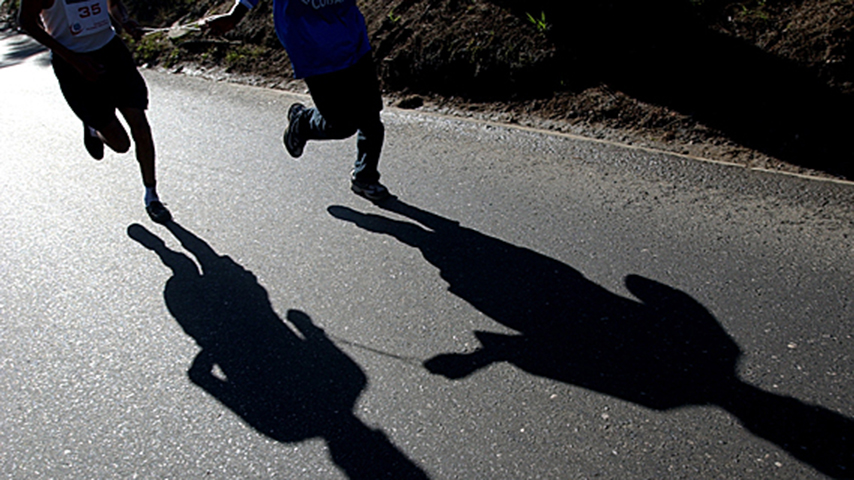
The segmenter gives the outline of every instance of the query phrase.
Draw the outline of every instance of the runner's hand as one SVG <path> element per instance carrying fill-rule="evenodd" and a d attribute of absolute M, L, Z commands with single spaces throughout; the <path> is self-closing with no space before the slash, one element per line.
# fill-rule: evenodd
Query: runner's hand
<path fill-rule="evenodd" d="M 137 21 L 133 19 L 129 19 L 121 25 L 124 30 L 135 40 L 139 41 L 142 37 L 144 33 L 143 29 Z"/>
<path fill-rule="evenodd" d="M 199 21 L 199 24 L 203 32 L 209 32 L 215 35 L 223 35 L 235 28 L 237 21 L 229 14 L 223 14 L 209 17 Z"/>
<path fill-rule="evenodd" d="M 69 63 L 88 81 L 93 82 L 98 80 L 106 71 L 105 67 L 101 64 L 97 62 L 89 56 L 84 54 L 76 54 L 68 59 Z"/>

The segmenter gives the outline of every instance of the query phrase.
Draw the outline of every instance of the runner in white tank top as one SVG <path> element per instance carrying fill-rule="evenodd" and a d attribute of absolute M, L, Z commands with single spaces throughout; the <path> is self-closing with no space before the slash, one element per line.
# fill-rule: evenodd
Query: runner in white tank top
<path fill-rule="evenodd" d="M 130 34 L 139 38 L 143 32 L 138 24 L 128 16 L 128 12 L 121 0 L 20 0 L 19 23 L 28 34 L 51 50 L 53 67 L 63 94 L 72 110 L 84 122 L 84 143 L 88 152 L 96 159 L 102 159 L 105 144 L 116 152 L 125 153 L 130 149 L 132 136 L 145 190 L 144 202 L 149 218 L 158 223 L 165 223 L 171 220 L 171 215 L 159 200 L 156 190 L 155 165 L 155 151 L 149 124 L 145 113 L 148 103 L 147 88 L 127 48 L 113 29 L 112 19 Z M 131 130 L 130 138 L 115 113 L 120 111 Z"/>
<path fill-rule="evenodd" d="M 74 52 L 83 53 L 95 51 L 105 46 L 115 35 L 110 19 L 107 0 L 54 0 L 53 6 L 42 10 L 40 15 L 46 31 L 61 44 Z"/>

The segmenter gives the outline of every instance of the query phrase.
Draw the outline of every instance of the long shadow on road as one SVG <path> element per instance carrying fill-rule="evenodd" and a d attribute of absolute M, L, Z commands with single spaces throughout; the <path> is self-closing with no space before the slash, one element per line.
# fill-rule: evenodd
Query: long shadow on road
<path fill-rule="evenodd" d="M 520 332 L 517 336 L 475 331 L 483 347 L 470 354 L 446 353 L 424 362 L 429 371 L 457 380 L 496 362 L 508 362 L 529 373 L 590 389 L 656 410 L 666 410 L 689 405 L 716 405 L 735 415 L 749 431 L 780 446 L 790 454 L 826 474 L 847 479 L 854 475 L 854 420 L 819 406 L 809 405 L 798 400 L 766 392 L 741 381 L 735 373 L 741 350 L 710 312 L 687 294 L 652 280 L 633 275 L 626 278 L 625 285 L 639 301 L 611 293 L 564 263 L 478 232 L 393 198 L 378 206 L 413 221 L 402 221 L 379 215 L 364 214 L 342 206 L 329 207 L 330 214 L 366 230 L 387 235 L 420 250 L 425 259 L 440 270 L 441 277 L 449 283 L 449 290 L 500 324 Z"/>
<path fill-rule="evenodd" d="M 6 31 L 0 31 L 0 69 L 18 64 L 23 62 L 30 58 L 47 51 L 45 47 L 26 35 L 20 34 L 11 30 Z M 49 65 L 49 57 L 45 55 L 43 63 L 44 66 Z"/>
<path fill-rule="evenodd" d="M 169 312 L 202 349 L 193 362 L 188 372 L 190 380 L 214 397 L 262 434 L 281 442 L 297 442 L 319 437 L 326 441 L 333 461 L 352 479 L 404 478 L 411 479 L 427 478 L 426 474 L 394 446 L 382 431 L 370 429 L 352 413 L 355 402 L 367 383 L 366 375 L 355 362 L 333 344 L 321 329 L 315 326 L 308 315 L 298 310 L 289 310 L 287 320 L 298 329 L 298 334 L 286 325 L 273 309 L 267 293 L 253 274 L 227 256 L 219 256 L 205 241 L 173 222 L 166 227 L 196 259 L 198 266 L 188 255 L 168 248 L 163 241 L 141 225 L 135 224 L 128 228 L 128 235 L 147 249 L 152 250 L 173 273 L 165 284 L 164 297 Z"/>

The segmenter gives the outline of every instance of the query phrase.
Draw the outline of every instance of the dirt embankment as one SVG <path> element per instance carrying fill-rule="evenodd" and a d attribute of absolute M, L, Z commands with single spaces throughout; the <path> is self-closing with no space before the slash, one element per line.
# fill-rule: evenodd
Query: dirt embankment
<path fill-rule="evenodd" d="M 854 179 L 854 150 L 849 139 L 854 131 L 854 0 L 689 0 L 573 2 L 562 0 L 357 0 L 366 18 L 386 98 L 394 104 L 608 139 L 756 167 Z M 289 62 L 272 29 L 271 1 L 264 1 L 225 39 L 203 37 L 199 32 L 181 29 L 150 34 L 134 46 L 140 64 L 204 72 L 209 75 L 293 90 L 305 89 L 301 82 L 293 82 Z M 165 27 L 184 24 L 213 12 L 227 11 L 232 1 L 125 0 L 136 17 L 146 26 Z"/>

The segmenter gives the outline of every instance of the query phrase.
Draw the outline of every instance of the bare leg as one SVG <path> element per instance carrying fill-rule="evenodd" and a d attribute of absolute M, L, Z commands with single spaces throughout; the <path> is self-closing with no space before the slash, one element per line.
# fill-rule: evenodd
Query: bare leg
<path fill-rule="evenodd" d="M 170 213 L 159 200 L 156 190 L 155 167 L 155 149 L 149 123 L 143 109 L 135 108 L 121 108 L 120 110 L 129 125 L 135 148 L 135 155 L 140 167 L 143 182 L 146 192 L 145 198 L 146 210 L 150 218 L 156 223 L 167 224 L 172 218 Z"/>
<path fill-rule="evenodd" d="M 126 153 L 130 148 L 130 140 L 125 130 L 122 125 L 116 117 L 113 117 L 113 120 L 106 126 L 98 130 L 98 136 L 104 143 L 117 153 Z"/>
<path fill-rule="evenodd" d="M 120 110 L 129 125 L 135 146 L 135 150 L 136 158 L 140 166 L 143 183 L 146 187 L 155 187 L 156 183 L 155 172 L 155 149 L 150 127 L 144 110 L 136 108 L 124 108 Z"/>

